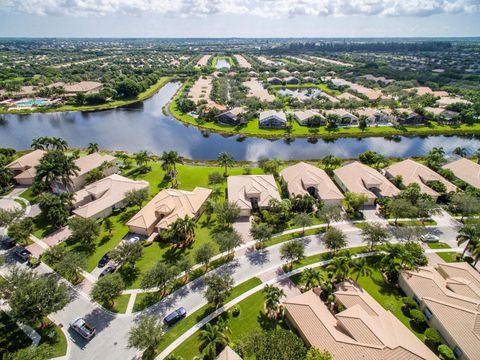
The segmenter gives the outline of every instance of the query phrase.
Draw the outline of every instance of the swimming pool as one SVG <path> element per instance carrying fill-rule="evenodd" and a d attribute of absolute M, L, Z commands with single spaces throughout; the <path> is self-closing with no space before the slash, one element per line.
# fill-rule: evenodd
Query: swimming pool
<path fill-rule="evenodd" d="M 19 105 L 37 105 L 41 106 L 42 105 L 46 105 L 48 102 L 48 100 L 43 100 L 37 99 L 39 100 L 31 100 L 19 101 L 14 104 Z"/>

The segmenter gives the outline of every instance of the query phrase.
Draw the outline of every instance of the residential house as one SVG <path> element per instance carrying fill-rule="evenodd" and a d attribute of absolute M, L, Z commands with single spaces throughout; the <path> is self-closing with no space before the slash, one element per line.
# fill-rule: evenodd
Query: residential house
<path fill-rule="evenodd" d="M 260 112 L 259 117 L 259 128 L 285 128 L 287 124 L 286 114 L 282 111 L 268 110 L 270 111 L 264 111 Z"/>
<path fill-rule="evenodd" d="M 103 84 L 99 82 L 93 81 L 80 81 L 82 82 L 72 83 L 57 82 L 47 86 L 50 87 L 63 88 L 65 92 L 65 96 L 75 96 L 77 93 L 90 94 L 96 93 L 102 90 Z"/>
<path fill-rule="evenodd" d="M 246 112 L 245 111 L 242 107 L 238 107 L 231 109 L 224 112 L 217 116 L 217 122 L 228 125 L 232 125 L 236 126 L 241 124 L 245 122 L 245 120 L 241 115 Z"/>
<path fill-rule="evenodd" d="M 377 199 L 384 197 L 392 197 L 399 194 L 400 190 L 393 185 L 386 177 L 376 170 L 357 161 L 354 161 L 340 168 L 334 170 L 334 179 L 336 182 L 344 192 L 358 193 L 367 195 L 368 199 L 366 205 L 375 205 Z"/>
<path fill-rule="evenodd" d="M 445 185 L 446 191 L 448 193 L 457 191 L 457 187 L 428 167 L 411 159 L 407 159 L 391 165 L 385 169 L 385 171 L 387 178 L 391 179 L 396 176 L 401 176 L 403 184 L 406 186 L 415 183 L 419 185 L 422 192 L 429 195 L 436 200 L 440 195 L 439 193 L 431 188 L 429 184 L 430 181 L 437 181 Z"/>
<path fill-rule="evenodd" d="M 341 205 L 344 197 L 341 191 L 336 186 L 324 170 L 304 162 L 299 162 L 297 164 L 287 167 L 280 172 L 281 177 L 287 186 L 289 196 L 302 195 L 308 194 L 326 203 L 330 204 Z"/>
<path fill-rule="evenodd" d="M 356 101 L 360 102 L 363 101 L 362 99 L 354 95 L 347 92 L 345 92 L 337 96 L 337 99 L 342 100 Z"/>
<path fill-rule="evenodd" d="M 457 359 L 464 360 L 478 360 L 480 356 L 480 275 L 477 270 L 467 263 L 439 263 L 436 267 L 430 266 L 422 267 L 417 270 L 405 271 L 400 274 L 399 284 L 405 293 L 416 301 L 425 315 L 429 324 L 438 331 L 446 342 L 452 349 Z"/>
<path fill-rule="evenodd" d="M 438 108 L 432 107 L 427 107 L 426 106 L 425 111 L 431 114 L 440 122 L 447 124 L 453 124 L 459 122 L 460 118 L 460 113 L 442 108 L 436 107 Z"/>
<path fill-rule="evenodd" d="M 267 79 L 268 83 L 272 85 L 282 85 L 283 83 L 282 79 L 281 79 L 277 77 L 271 77 Z"/>
<path fill-rule="evenodd" d="M 300 82 L 300 80 L 298 78 L 294 77 L 288 77 L 284 79 L 285 83 L 291 85 L 299 84 Z"/>
<path fill-rule="evenodd" d="M 392 125 L 391 120 L 389 116 L 383 112 L 374 108 L 363 108 L 355 110 L 355 115 L 357 115 L 359 119 L 362 116 L 366 116 L 368 124 L 373 126 L 386 125 Z"/>
<path fill-rule="evenodd" d="M 406 125 L 410 126 L 423 125 L 425 124 L 425 118 L 421 115 L 408 108 L 398 108 L 394 110 L 390 109 L 385 109 L 382 111 L 389 115 L 396 117 L 396 122 L 401 125 Z"/>
<path fill-rule="evenodd" d="M 124 208 L 126 195 L 129 191 L 133 191 L 150 188 L 148 181 L 137 181 L 115 174 L 113 174 L 86 186 L 74 194 L 73 214 L 85 218 L 99 219 L 111 215 L 117 209 Z"/>
<path fill-rule="evenodd" d="M 284 304 L 287 322 L 296 330 L 308 346 L 327 351 L 331 354 L 334 360 L 355 360 L 360 359 L 371 360 L 375 359 L 430 360 L 438 359 L 434 353 L 389 311 L 385 309 L 379 304 L 363 289 L 352 281 L 345 281 L 338 286 L 335 292 L 335 301 L 346 309 L 335 314 L 330 311 L 315 292 L 311 290 L 286 301 Z"/>
<path fill-rule="evenodd" d="M 480 165 L 466 158 L 461 157 L 461 158 L 451 161 L 441 168 L 451 170 L 455 176 L 466 183 L 476 188 L 480 188 Z"/>
<path fill-rule="evenodd" d="M 268 209 L 270 200 L 279 200 L 281 199 L 275 179 L 272 175 L 241 175 L 237 176 L 229 176 L 227 179 L 228 197 L 228 201 L 235 203 L 241 208 L 241 216 L 247 216 L 251 215 L 252 211 L 259 210 Z"/>
<path fill-rule="evenodd" d="M 338 119 L 337 125 L 342 126 L 353 126 L 358 125 L 358 117 L 349 112 L 344 109 L 331 109 L 325 111 L 325 114 L 328 119 L 329 114 L 330 115 L 336 116 Z"/>
<path fill-rule="evenodd" d="M 187 216 L 190 218 L 196 218 L 201 214 L 204 204 L 213 190 L 207 188 L 197 187 L 192 191 L 188 191 L 173 189 L 165 189 L 159 192 L 155 197 L 127 222 L 128 227 L 130 232 L 145 236 L 149 236 L 155 233 L 161 234 L 162 231 L 166 230 L 178 219 L 183 219 Z"/>
<path fill-rule="evenodd" d="M 227 345 L 220 353 L 216 358 L 216 360 L 242 360 L 242 359 L 231 347 Z"/>
<path fill-rule="evenodd" d="M 441 98 L 437 100 L 437 105 L 441 107 L 445 107 L 449 105 L 458 104 L 464 104 L 468 105 L 472 104 L 471 102 L 460 97 L 456 96 L 452 96 L 450 97 L 439 97 Z"/>
<path fill-rule="evenodd" d="M 300 125 L 307 126 L 314 126 L 325 125 L 326 121 L 325 117 L 319 112 L 314 110 L 308 109 L 306 110 L 299 110 L 290 112 L 295 119 Z"/>
<path fill-rule="evenodd" d="M 39 165 L 40 161 L 43 157 L 46 151 L 40 150 L 34 150 L 16 159 L 7 165 L 7 168 L 13 171 L 14 179 L 18 184 L 23 185 L 32 185 L 36 175 L 36 166 Z"/>
<path fill-rule="evenodd" d="M 59 193 L 67 191 L 72 192 L 76 192 L 86 185 L 89 172 L 97 168 L 102 167 L 102 172 L 103 176 L 107 176 L 116 173 L 118 169 L 117 161 L 115 157 L 110 155 L 103 155 L 99 153 L 93 153 L 75 160 L 75 164 L 79 169 L 76 175 L 71 176 L 69 184 L 63 184 L 59 179 L 52 184 L 52 192 Z"/>

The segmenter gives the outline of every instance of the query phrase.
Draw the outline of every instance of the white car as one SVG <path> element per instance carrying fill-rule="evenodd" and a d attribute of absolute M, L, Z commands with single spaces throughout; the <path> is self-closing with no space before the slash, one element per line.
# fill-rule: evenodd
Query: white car
<path fill-rule="evenodd" d="M 128 242 L 133 243 L 140 242 L 141 240 L 142 239 L 138 236 L 133 236 L 125 240 Z"/>
<path fill-rule="evenodd" d="M 96 334 L 96 329 L 85 321 L 83 318 L 78 318 L 73 320 L 70 324 L 70 325 L 74 331 L 75 331 L 84 338 L 84 339 L 89 340 Z"/>
<path fill-rule="evenodd" d="M 426 243 L 439 242 L 439 237 L 435 235 L 431 234 L 427 234 L 420 237 L 420 239 L 421 241 Z"/>

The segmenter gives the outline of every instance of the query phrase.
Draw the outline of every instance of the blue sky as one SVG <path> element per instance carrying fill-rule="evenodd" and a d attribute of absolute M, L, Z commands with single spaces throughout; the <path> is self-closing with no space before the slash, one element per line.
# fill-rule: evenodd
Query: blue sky
<path fill-rule="evenodd" d="M 0 0 L 0 36 L 108 37 L 320 37 L 363 37 L 406 36 L 480 36 L 480 0 L 20 0 Z"/>

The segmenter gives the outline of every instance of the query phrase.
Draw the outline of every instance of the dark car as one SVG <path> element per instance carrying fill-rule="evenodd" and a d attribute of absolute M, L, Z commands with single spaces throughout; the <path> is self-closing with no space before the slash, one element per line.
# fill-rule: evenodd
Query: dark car
<path fill-rule="evenodd" d="M 110 259 L 109 260 L 109 255 L 107 252 L 106 254 L 102 256 L 102 257 L 99 261 L 97 266 L 100 268 L 104 267 L 109 261 Z"/>
<path fill-rule="evenodd" d="M 15 250 L 15 255 L 17 256 L 24 261 L 28 261 L 32 255 L 32 253 L 28 250 L 21 246 L 18 246 Z"/>
<path fill-rule="evenodd" d="M 167 326 L 171 326 L 173 325 L 185 317 L 187 313 L 185 308 L 184 307 L 180 307 L 168 315 L 164 318 L 164 322 Z"/>
<path fill-rule="evenodd" d="M 5 236 L 1 241 L 1 246 L 6 249 L 10 249 L 14 247 L 16 244 L 16 242 L 12 239 L 7 236 Z"/>
<path fill-rule="evenodd" d="M 112 273 L 115 272 L 116 268 L 116 266 L 112 265 L 111 265 L 107 267 L 100 273 L 99 278 L 100 278 L 107 275 Z"/>

